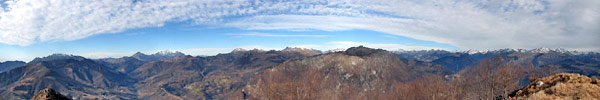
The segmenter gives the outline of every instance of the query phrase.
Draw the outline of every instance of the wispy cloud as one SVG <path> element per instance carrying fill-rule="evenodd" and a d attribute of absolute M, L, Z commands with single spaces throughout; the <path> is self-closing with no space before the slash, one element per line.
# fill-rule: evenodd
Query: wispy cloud
<path fill-rule="evenodd" d="M 279 34 L 265 33 L 255 32 L 251 32 L 249 33 L 227 33 L 223 35 L 226 35 L 240 37 L 246 36 L 250 36 L 267 37 L 328 37 L 328 35 L 314 35 L 298 34 Z"/>
<path fill-rule="evenodd" d="M 163 26 L 168 22 L 177 22 L 190 21 L 194 25 L 209 25 L 221 27 L 231 27 L 252 30 L 317 30 L 334 31 L 359 29 L 370 30 L 435 42 L 449 44 L 464 49 L 530 48 L 543 47 L 591 50 L 600 50 L 600 33 L 600 2 L 596 0 L 488 0 L 484 1 L 476 0 L 370 0 L 366 1 L 362 0 L 280 1 L 230 0 L 163 0 L 140 1 L 136 0 L 111 0 L 103 1 L 93 0 L 89 1 L 73 0 L 8 0 L 0 10 L 0 43 L 25 46 L 41 42 L 76 40 L 99 34 L 116 33 L 131 29 Z M 285 37 L 290 35 L 282 35 L 256 34 L 253 36 L 274 36 Z"/>
<path fill-rule="evenodd" d="M 263 15 L 246 18 L 226 24 L 230 26 L 253 30 L 312 29 L 331 31 L 358 29 L 371 30 L 403 36 L 453 45 L 463 49 L 489 49 L 512 48 L 528 48 L 547 47 L 556 48 L 560 47 L 575 50 L 600 50 L 600 41 L 598 31 L 600 31 L 600 9 L 598 1 L 546 1 L 542 0 L 510 1 L 494 0 L 490 1 L 393 1 L 375 2 L 371 3 L 365 2 L 356 5 L 365 5 L 365 8 L 357 8 L 366 11 L 375 11 L 383 14 L 374 14 L 364 13 L 360 16 L 304 15 L 285 14 L 281 15 Z M 576 8 L 567 5 L 578 5 Z"/>

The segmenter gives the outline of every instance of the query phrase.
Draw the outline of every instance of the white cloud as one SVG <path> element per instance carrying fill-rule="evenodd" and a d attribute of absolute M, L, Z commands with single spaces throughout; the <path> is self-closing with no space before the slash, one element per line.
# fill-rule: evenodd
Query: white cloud
<path fill-rule="evenodd" d="M 363 11 L 376 11 L 390 15 L 390 16 L 372 16 L 293 15 L 293 14 L 285 14 L 285 15 L 260 15 L 260 16 L 254 16 L 226 24 L 227 26 L 238 27 L 251 30 L 318 29 L 318 30 L 337 31 L 337 30 L 365 29 L 453 45 L 463 49 L 539 48 L 538 47 L 565 48 L 570 50 L 600 50 L 600 1 L 390 1 L 382 4 L 371 4 L 367 2 L 357 3 L 358 5 L 365 5 L 364 8 L 356 8 Z M 390 17 L 390 16 L 402 16 L 402 17 Z M 372 14 L 365 14 L 365 15 L 372 15 Z M 577 7 L 571 7 L 577 5 Z"/>
<path fill-rule="evenodd" d="M 190 21 L 194 24 L 225 27 L 233 27 L 251 30 L 316 30 L 334 31 L 358 29 L 370 30 L 453 45 L 462 49 L 532 48 L 542 47 L 574 49 L 581 50 L 600 50 L 600 5 L 600 1 L 596 0 L 518 0 L 514 1 L 500 0 L 490 0 L 486 1 L 474 0 L 385 0 L 322 0 L 266 1 L 234 0 L 167 0 L 163 1 L 155 0 L 151 1 L 115 0 L 93 0 L 89 1 L 73 0 L 9 0 L 0 11 L 0 43 L 24 46 L 40 42 L 67 41 L 80 39 L 99 34 L 115 33 L 130 29 L 149 27 L 160 27 L 169 22 L 175 22 Z M 261 34 L 266 37 L 270 34 Z"/>
<path fill-rule="evenodd" d="M 223 35 L 237 36 L 235 37 L 252 36 L 269 37 L 328 37 L 328 35 L 314 35 L 298 34 L 278 34 L 266 33 L 254 32 L 251 32 L 247 33 L 227 33 Z"/>
<path fill-rule="evenodd" d="M 6 1 L 7 6 L 4 12 L 0 12 L 0 43 L 16 45 L 29 45 L 38 42 L 61 41 L 77 40 L 97 34 L 114 33 L 130 29 L 148 27 L 158 27 L 162 26 L 167 22 L 175 22 L 187 20 L 192 20 L 196 23 L 207 23 L 219 21 L 223 17 L 244 14 L 249 14 L 243 9 L 235 9 L 242 7 L 247 6 L 247 3 L 241 2 L 214 0 L 193 1 L 181 0 L 155 1 L 138 1 L 136 2 L 128 0 L 93 0 L 89 1 L 73 0 L 21 0 L 19 1 Z"/>

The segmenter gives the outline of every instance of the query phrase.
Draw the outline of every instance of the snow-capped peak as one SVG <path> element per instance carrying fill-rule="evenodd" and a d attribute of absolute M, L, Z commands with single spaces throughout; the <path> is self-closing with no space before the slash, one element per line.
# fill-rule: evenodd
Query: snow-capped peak
<path fill-rule="evenodd" d="M 531 52 L 538 53 L 547 53 L 552 50 L 549 48 L 535 48 L 537 49 L 532 49 Z"/>
<path fill-rule="evenodd" d="M 161 51 L 160 51 L 155 54 L 163 54 L 164 55 L 169 54 L 176 53 L 176 51 L 167 50 Z"/>
<path fill-rule="evenodd" d="M 328 50 L 323 53 L 331 53 L 335 52 L 346 51 L 346 49 L 342 48 L 335 48 L 337 49 Z"/>
<path fill-rule="evenodd" d="M 166 50 L 162 51 L 160 51 L 152 55 L 156 55 L 169 56 L 175 56 L 186 55 L 178 51 Z"/>
<path fill-rule="evenodd" d="M 558 48 L 554 50 L 554 51 L 562 53 L 566 53 L 571 52 L 567 50 L 562 48 Z"/>
<path fill-rule="evenodd" d="M 236 48 L 231 52 L 241 52 L 248 51 L 248 50 L 241 48 Z"/>
<path fill-rule="evenodd" d="M 463 51 L 464 53 L 473 54 L 482 53 L 486 53 L 490 51 L 488 50 L 474 50 L 470 49 L 472 50 Z"/>

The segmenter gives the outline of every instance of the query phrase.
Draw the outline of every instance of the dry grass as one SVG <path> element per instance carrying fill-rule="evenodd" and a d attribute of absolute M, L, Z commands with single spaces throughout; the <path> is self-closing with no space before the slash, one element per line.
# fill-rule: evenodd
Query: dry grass
<path fill-rule="evenodd" d="M 565 73 L 561 73 L 556 75 L 545 77 L 541 79 L 532 80 L 532 84 L 516 92 L 517 97 L 511 99 L 517 99 L 540 100 L 592 100 L 600 98 L 600 84 L 598 84 L 599 80 L 576 74 Z M 536 82 L 543 82 L 543 85 L 537 85 Z"/>

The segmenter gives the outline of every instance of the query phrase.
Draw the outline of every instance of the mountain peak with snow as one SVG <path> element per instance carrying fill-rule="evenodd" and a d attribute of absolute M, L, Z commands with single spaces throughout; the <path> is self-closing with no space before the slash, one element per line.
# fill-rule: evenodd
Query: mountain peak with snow
<path fill-rule="evenodd" d="M 243 52 L 248 51 L 248 50 L 241 48 L 236 48 L 232 51 L 230 52 L 234 53 L 239 52 Z"/>
<path fill-rule="evenodd" d="M 346 51 L 346 49 L 342 48 L 335 48 L 337 49 L 333 49 L 325 51 L 324 53 L 330 53 L 339 52 Z"/>
<path fill-rule="evenodd" d="M 549 48 L 537 48 L 530 50 L 530 52 L 539 53 L 547 53 L 551 51 L 553 51 Z"/>
<path fill-rule="evenodd" d="M 154 54 L 151 55 L 166 56 L 175 56 L 173 57 L 180 56 L 184 56 L 185 54 L 181 52 L 177 51 L 165 50 L 164 51 L 160 51 Z"/>

